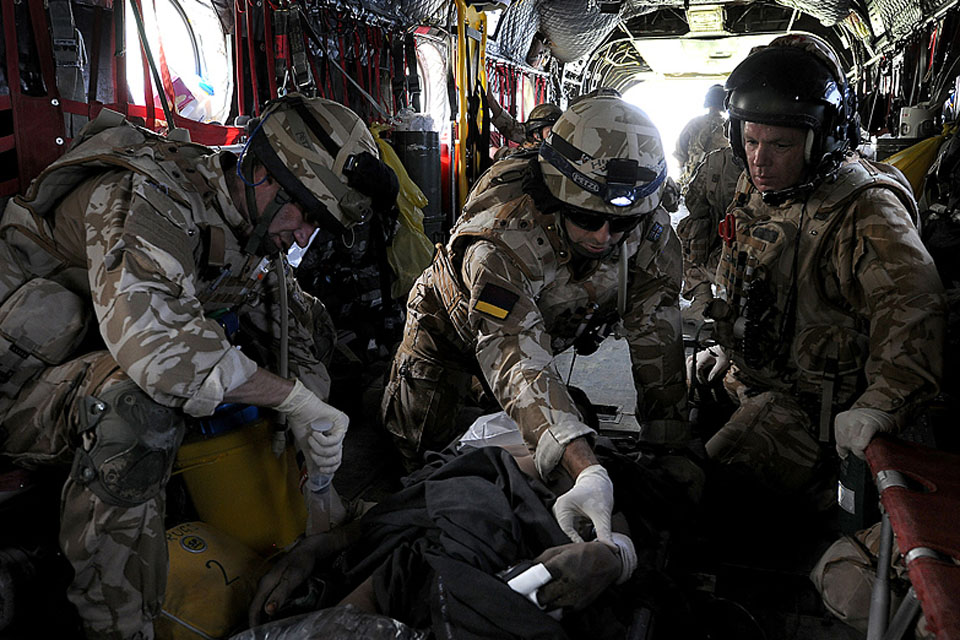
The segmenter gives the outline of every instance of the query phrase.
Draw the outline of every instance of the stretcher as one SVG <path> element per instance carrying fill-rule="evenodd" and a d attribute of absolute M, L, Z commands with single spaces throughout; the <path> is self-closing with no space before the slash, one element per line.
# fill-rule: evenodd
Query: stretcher
<path fill-rule="evenodd" d="M 866 456 L 877 485 L 884 510 L 881 545 L 868 629 L 868 640 L 902 637 L 916 613 L 918 604 L 924 613 L 928 629 L 936 635 L 937 640 L 960 640 L 960 510 L 960 455 L 937 450 L 907 442 L 878 437 L 866 449 Z M 898 612 L 888 624 L 889 589 L 886 583 L 893 533 L 896 538 L 913 587 Z"/>

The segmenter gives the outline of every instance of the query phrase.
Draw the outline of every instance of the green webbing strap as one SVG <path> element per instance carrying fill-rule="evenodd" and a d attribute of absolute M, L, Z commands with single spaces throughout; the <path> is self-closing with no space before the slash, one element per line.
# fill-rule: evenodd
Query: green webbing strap
<path fill-rule="evenodd" d="M 835 341 L 831 348 L 825 364 L 823 376 L 819 426 L 819 442 L 827 443 L 831 441 L 832 414 L 836 380 L 838 369 L 838 360 L 836 355 L 837 345 Z"/>
<path fill-rule="evenodd" d="M 266 206 L 258 218 L 254 231 L 248 239 L 244 249 L 245 253 L 258 255 L 261 246 L 269 226 L 277 212 L 286 204 L 291 202 L 291 198 L 281 186 L 275 196 Z M 257 213 L 255 194 L 255 188 L 250 185 L 246 185 L 246 201 L 248 213 L 253 218 Z"/>

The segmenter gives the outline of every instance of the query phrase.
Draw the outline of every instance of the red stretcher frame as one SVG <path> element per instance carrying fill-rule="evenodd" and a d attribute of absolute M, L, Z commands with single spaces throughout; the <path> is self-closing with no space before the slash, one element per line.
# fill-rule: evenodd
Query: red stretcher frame
<path fill-rule="evenodd" d="M 881 501 L 907 566 L 909 577 L 926 619 L 928 629 L 936 634 L 937 640 L 960 640 L 960 565 L 955 561 L 960 560 L 960 455 L 933 449 L 912 443 L 881 437 L 873 440 L 866 451 L 866 457 L 878 486 Z"/>

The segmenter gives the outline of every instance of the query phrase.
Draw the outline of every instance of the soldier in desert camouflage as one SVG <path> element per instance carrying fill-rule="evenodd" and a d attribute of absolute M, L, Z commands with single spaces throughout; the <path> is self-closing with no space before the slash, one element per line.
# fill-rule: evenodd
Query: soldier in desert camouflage
<path fill-rule="evenodd" d="M 678 183 L 684 193 L 696 169 L 708 153 L 729 145 L 725 129 L 726 122 L 723 114 L 725 93 L 722 85 L 717 84 L 710 87 L 705 95 L 703 106 L 708 109 L 707 113 L 693 118 L 684 127 L 677 139 L 674 155 L 680 165 L 681 175 Z"/>
<path fill-rule="evenodd" d="M 317 225 L 336 233 L 357 223 L 396 193 L 396 177 L 379 163 L 375 142 L 359 117 L 337 103 L 291 95 L 266 107 L 241 158 L 201 146 L 169 140 L 125 122 L 120 115 L 106 110 L 86 127 L 71 150 L 42 173 L 25 194 L 9 203 L 0 226 L 2 365 L 7 380 L 0 396 L 2 454 L 23 465 L 73 464 L 63 495 L 60 542 L 76 573 L 68 594 L 91 638 L 150 638 L 164 597 L 167 564 L 163 489 L 190 416 L 208 416 L 224 401 L 271 407 L 283 414 L 310 470 L 330 474 L 338 468 L 348 417 L 324 402 L 330 384 L 323 362 L 331 343 L 332 326 L 323 306 L 287 277 L 288 309 L 277 304 L 285 253 L 293 243 L 305 247 Z M 274 374 L 283 312 L 289 317 L 289 380 Z M 248 348 L 242 352 L 232 344 L 230 315 L 237 317 Z M 309 425 L 318 420 L 334 424 L 325 434 L 312 434 Z M 380 195 L 368 193 L 363 184 L 376 184 Z M 34 322 L 14 321 L 29 314 Z"/>
<path fill-rule="evenodd" d="M 450 238 L 410 292 L 404 337 L 393 363 L 382 406 L 384 422 L 410 467 L 418 464 L 424 451 L 441 449 L 457 436 L 453 419 L 475 375 L 484 381 L 499 404 L 517 423 L 543 479 L 564 468 L 575 481 L 574 488 L 559 498 L 554 509 L 562 528 L 578 541 L 574 520 L 592 520 L 600 539 L 609 540 L 613 485 L 589 446 L 595 432 L 585 425 L 557 369 L 554 356 L 572 345 L 590 353 L 615 324 L 630 345 L 639 414 L 651 432 L 682 435 L 686 427 L 686 404 L 678 300 L 680 284 L 680 251 L 666 211 L 660 207 L 667 169 L 658 132 L 641 110 L 609 94 L 580 101 L 559 118 L 536 159 L 508 158 L 494 165 L 477 186 Z"/>
<path fill-rule="evenodd" d="M 733 202 L 741 167 L 737 164 L 731 147 L 727 146 L 709 153 L 696 169 L 684 195 L 684 202 L 689 214 L 678 222 L 677 231 L 682 246 L 684 282 L 682 296 L 691 302 L 690 307 L 683 311 L 685 326 L 689 322 L 696 326 L 702 321 L 705 308 L 713 297 L 712 288 L 721 251 L 721 241 L 717 231 L 720 220 L 724 217 L 728 206 Z"/>
<path fill-rule="evenodd" d="M 860 456 L 874 434 L 899 431 L 918 407 L 937 393 L 943 366 L 945 296 L 932 259 L 922 245 L 915 226 L 916 204 L 907 182 L 896 169 L 844 154 L 856 146 L 859 130 L 854 98 L 830 46 L 812 36 L 784 36 L 749 56 L 731 74 L 726 85 L 732 149 L 746 170 L 740 179 L 735 200 L 721 225 L 723 245 L 716 281 L 718 295 L 706 312 L 716 320 L 715 334 L 722 347 L 700 352 L 695 371 L 701 380 L 720 377 L 739 405 L 730 420 L 706 444 L 707 453 L 719 462 L 744 469 L 771 489 L 789 494 L 808 488 L 831 443 L 841 456 Z"/>
<path fill-rule="evenodd" d="M 526 121 L 521 124 L 516 122 L 508 112 L 492 102 L 491 111 L 499 108 L 499 112 L 492 120 L 493 124 L 502 132 L 507 140 L 520 143 L 518 147 L 511 147 L 505 142 L 495 153 L 493 159 L 497 161 L 514 154 L 527 152 L 528 153 L 536 152 L 549 133 L 553 124 L 557 121 L 562 112 L 559 107 L 551 103 L 542 103 L 534 107 L 529 113 Z M 517 130 L 523 131 L 522 136 L 517 136 Z"/>

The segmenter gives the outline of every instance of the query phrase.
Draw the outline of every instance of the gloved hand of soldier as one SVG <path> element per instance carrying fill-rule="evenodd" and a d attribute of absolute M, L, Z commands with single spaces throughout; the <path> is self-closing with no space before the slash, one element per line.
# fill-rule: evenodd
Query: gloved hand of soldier
<path fill-rule="evenodd" d="M 616 545 L 621 562 L 621 571 L 616 583 L 621 584 L 628 580 L 636 569 L 638 564 L 638 559 L 634 545 L 631 538 L 627 535 L 615 531 L 612 535 L 614 544 Z"/>
<path fill-rule="evenodd" d="M 549 548 L 539 555 L 533 562 L 542 563 L 553 578 L 537 591 L 537 602 L 546 609 L 569 608 L 580 610 L 592 603 L 605 589 L 619 580 L 623 572 L 623 563 L 618 547 L 598 541 L 583 543 L 573 543 Z"/>
<path fill-rule="evenodd" d="M 579 524 L 585 521 L 591 521 L 595 529 L 597 540 L 613 544 L 611 518 L 613 507 L 613 485 L 605 468 L 597 463 L 583 469 L 577 477 L 572 488 L 557 499 L 553 506 L 553 513 L 563 531 L 575 542 L 584 542 L 577 530 Z"/>
<path fill-rule="evenodd" d="M 729 358 L 718 344 L 697 352 L 695 359 L 692 355 L 686 360 L 688 380 L 692 385 L 695 375 L 696 380 L 702 384 L 709 383 L 725 374 L 731 363 Z"/>
<path fill-rule="evenodd" d="M 673 178 L 668 176 L 666 179 L 661 202 L 662 205 L 667 211 L 672 213 L 678 211 L 681 197 L 680 190 Z"/>
<path fill-rule="evenodd" d="M 286 415 L 288 425 L 298 446 L 308 459 L 309 471 L 331 476 L 341 464 L 342 444 L 350 421 L 347 415 L 324 402 L 297 380 L 289 394 L 275 409 Z M 330 428 L 322 432 L 310 426 L 330 424 Z"/>
<path fill-rule="evenodd" d="M 881 410 L 868 408 L 853 408 L 838 414 L 835 419 L 835 427 L 836 449 L 841 458 L 846 458 L 851 451 L 857 458 L 865 459 L 865 449 L 876 434 L 881 433 L 890 433 L 896 431 L 898 426 L 896 418 L 892 415 Z"/>

